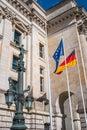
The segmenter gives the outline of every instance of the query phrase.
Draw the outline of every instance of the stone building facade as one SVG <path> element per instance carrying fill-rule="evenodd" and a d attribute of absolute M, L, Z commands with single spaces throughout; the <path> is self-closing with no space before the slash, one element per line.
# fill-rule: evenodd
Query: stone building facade
<path fill-rule="evenodd" d="M 71 101 L 73 121 L 73 125 L 75 130 L 83 130 L 87 129 L 86 122 L 87 96 L 87 58 L 86 54 L 87 42 L 87 36 L 86 29 L 87 31 L 86 24 L 87 12 L 83 9 L 79 8 L 75 1 L 71 0 L 65 0 L 51 9 L 50 8 L 47 12 L 48 32 L 48 43 L 49 57 L 50 69 L 52 97 L 52 104 L 55 115 L 56 123 L 57 121 L 61 122 L 60 125 L 57 122 L 57 129 L 60 130 L 68 130 L 72 129 L 71 122 L 71 115 L 70 102 Z M 57 48 L 59 43 L 60 43 L 61 39 L 63 39 L 63 43 L 65 54 L 65 56 L 61 56 L 60 61 L 61 64 L 63 60 L 64 62 L 65 57 L 69 56 L 70 53 L 75 49 L 76 56 L 77 60 L 77 65 L 73 67 L 69 67 L 67 70 L 69 74 L 66 73 L 65 69 L 60 75 L 57 75 L 53 73 L 55 69 L 55 62 L 52 56 Z M 70 90 L 71 100 L 68 99 L 69 92 L 68 94 L 70 88 Z M 68 88 L 68 82 L 69 80 L 69 90 Z M 68 74 L 68 79 L 67 81 L 67 76 Z"/>
<path fill-rule="evenodd" d="M 52 103 L 53 119 L 52 117 L 53 125 L 53 130 L 68 130 L 72 129 L 71 119 L 69 105 L 68 91 L 67 87 L 66 70 L 59 75 L 54 74 L 55 66 L 55 62 L 53 59 L 53 55 L 62 37 L 63 40 L 64 50 L 67 57 L 75 48 L 77 60 L 77 65 L 73 67 L 70 67 L 67 69 L 68 73 L 69 84 L 70 90 L 70 96 L 72 108 L 73 121 L 74 129 L 77 130 L 86 130 L 86 105 L 87 97 L 86 93 L 87 85 L 87 63 L 86 59 L 87 59 L 86 53 L 87 45 L 87 35 L 86 31 L 87 13 L 84 9 L 79 8 L 74 0 L 65 0 L 45 12 L 36 1 L 32 0 L 33 1 L 23 0 L 1 0 L 0 3 L 0 130 L 7 130 L 11 127 L 14 109 L 14 104 L 11 107 L 9 111 L 5 103 L 4 93 L 9 89 L 8 77 L 12 77 L 14 83 L 17 83 L 18 78 L 18 74 L 16 71 L 17 63 L 19 52 L 19 46 L 23 44 L 26 51 L 24 58 L 25 65 L 26 71 L 24 74 L 24 90 L 29 84 L 33 90 L 33 94 L 34 100 L 33 104 L 32 109 L 29 113 L 24 108 L 24 113 L 26 125 L 27 125 L 28 129 L 37 130 L 41 130 L 48 129 L 50 123 L 49 104 L 46 99 L 36 100 L 44 95 L 45 95 L 45 98 L 50 100 L 49 97 L 49 80 L 51 85 L 52 99 Z M 61 63 L 64 60 L 64 56 L 60 60 Z M 48 73 L 50 69 L 50 74 Z"/>
<path fill-rule="evenodd" d="M 11 126 L 13 115 L 14 106 L 11 107 L 9 112 L 7 107 L 5 104 L 4 94 L 7 89 L 9 88 L 8 77 L 12 77 L 12 78 L 16 84 L 18 77 L 18 73 L 16 72 L 17 60 L 19 55 L 19 51 L 18 47 L 21 45 L 24 45 L 24 49 L 26 50 L 25 56 L 24 54 L 24 59 L 26 71 L 24 74 L 24 90 L 29 84 L 33 90 L 33 94 L 34 100 L 32 109 L 29 114 L 25 109 L 24 111 L 25 117 L 25 121 L 27 125 L 28 129 L 34 129 L 32 130 L 39 129 L 44 129 L 44 125 L 45 123 L 49 123 L 49 117 L 48 119 L 49 114 L 48 109 L 48 105 L 44 105 L 45 101 L 39 102 L 41 101 L 37 101 L 36 102 L 37 98 L 41 97 L 45 92 L 48 99 L 48 86 L 47 88 L 48 80 L 48 73 L 47 68 L 48 68 L 47 47 L 47 42 L 46 25 L 47 27 L 46 20 L 46 16 L 45 11 L 36 3 L 38 2 L 33 1 L 33 3 L 25 3 L 24 1 L 14 0 L 16 1 L 11 0 L 9 1 L 5 0 L 1 0 L 0 3 L 0 19 L 1 17 L 0 26 L 0 66 L 1 70 L 0 79 L 0 98 L 0 130 L 8 130 Z"/>

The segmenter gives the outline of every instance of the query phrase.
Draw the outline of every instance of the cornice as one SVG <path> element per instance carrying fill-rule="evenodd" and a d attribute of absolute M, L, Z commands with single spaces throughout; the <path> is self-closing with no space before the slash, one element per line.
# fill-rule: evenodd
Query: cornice
<path fill-rule="evenodd" d="M 35 5 L 44 13 L 46 13 L 46 11 L 35 1 L 37 0 L 32 0 Z"/>
<path fill-rule="evenodd" d="M 77 21 L 79 31 L 82 32 L 82 29 L 85 33 L 87 29 L 87 17 L 86 13 L 84 13 L 82 9 L 78 7 L 72 7 L 74 8 L 70 9 L 63 13 L 59 15 L 47 22 L 48 33 L 51 28 L 51 31 L 53 27 L 54 29 L 54 26 L 58 25 L 59 27 L 60 25 L 61 24 L 65 22 L 65 24 L 68 19 L 72 21 L 72 20 L 76 20 L 76 23 Z"/>
<path fill-rule="evenodd" d="M 27 25 L 27 26 L 23 24 L 25 23 L 23 23 L 19 20 L 17 19 L 15 14 L 10 11 L 7 7 L 4 9 L 1 7 L 0 8 L 0 16 L 1 14 L 2 18 L 5 18 L 11 21 L 12 23 L 13 28 L 14 30 L 16 27 L 19 28 L 23 33 L 30 34 L 31 34 L 31 29 L 32 31 L 31 26 L 32 25 Z M 14 28 L 14 27 L 15 27 L 15 28 Z"/>
<path fill-rule="evenodd" d="M 30 7 L 25 4 L 22 0 L 8 0 L 8 3 L 12 5 L 12 6 L 16 8 L 19 7 L 20 12 L 22 9 L 23 12 L 22 13 L 26 12 L 27 14 L 27 12 L 30 13 L 31 11 Z"/>
<path fill-rule="evenodd" d="M 38 25 L 44 30 L 46 29 L 46 19 L 42 17 L 40 13 L 35 10 L 31 5 L 31 7 L 27 5 L 22 1 L 24 0 L 8 0 L 8 3 L 14 8 L 18 11 L 24 16 L 31 22 L 34 22 Z M 10 21 L 11 20 L 15 17 L 16 17 L 11 11 L 10 12 L 8 8 L 8 7 L 4 9 L 6 10 L 3 9 L 6 19 L 7 17 Z M 44 10 L 43 12 L 45 13 Z"/>
<path fill-rule="evenodd" d="M 11 21 L 17 16 L 13 13 L 6 7 L 7 8 L 3 9 L 4 13 L 4 18 L 6 18 L 10 20 Z"/>
<path fill-rule="evenodd" d="M 8 2 L 11 6 L 12 4 L 12 8 L 13 7 L 23 15 L 29 20 L 31 19 L 31 10 L 25 3 L 20 0 L 8 0 Z"/>
<path fill-rule="evenodd" d="M 69 4 L 67 3 L 74 2 L 76 4 L 74 0 L 62 0 L 62 1 L 52 7 L 46 11 L 47 16 L 48 15 L 56 10 L 62 8 L 60 7 L 64 7 L 64 5 Z"/>
<path fill-rule="evenodd" d="M 32 12 L 32 21 L 36 23 L 38 25 L 43 29 L 45 30 L 47 26 L 46 22 L 46 18 L 45 20 L 33 7 Z"/>
<path fill-rule="evenodd" d="M 75 18 L 77 16 L 78 8 L 76 7 L 72 7 L 74 8 L 70 9 L 63 13 L 48 21 L 47 20 L 47 25 L 48 31 L 51 27 L 52 29 L 55 25 L 59 25 L 63 22 L 69 20 L 67 19 L 71 19 L 71 20 Z"/>

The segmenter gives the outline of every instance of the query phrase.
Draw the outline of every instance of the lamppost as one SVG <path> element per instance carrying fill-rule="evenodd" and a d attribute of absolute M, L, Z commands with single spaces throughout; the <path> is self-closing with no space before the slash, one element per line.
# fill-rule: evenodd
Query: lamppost
<path fill-rule="evenodd" d="M 26 90 L 23 90 L 23 74 L 25 71 L 23 57 L 24 59 L 24 55 L 25 49 L 24 51 L 23 44 L 20 48 L 19 46 L 20 52 L 19 57 L 17 70 L 18 72 L 18 81 L 16 87 L 11 77 L 7 80 L 9 80 L 9 88 L 5 94 L 6 103 L 9 109 L 13 102 L 14 102 L 16 108 L 14 117 L 13 118 L 13 123 L 10 129 L 13 130 L 26 130 L 27 128 L 25 124 L 25 120 L 23 114 L 23 109 L 24 103 L 26 108 L 29 111 L 32 107 L 33 98 L 30 93 L 30 86 L 28 86 Z M 28 95 L 25 97 L 24 95 L 27 91 Z"/>

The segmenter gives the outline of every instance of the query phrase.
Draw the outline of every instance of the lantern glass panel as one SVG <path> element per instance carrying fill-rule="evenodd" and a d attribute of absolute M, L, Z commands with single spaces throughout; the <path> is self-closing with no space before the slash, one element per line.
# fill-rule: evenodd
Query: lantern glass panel
<path fill-rule="evenodd" d="M 32 101 L 33 103 L 32 97 L 26 97 L 26 99 L 25 106 L 28 111 L 32 108 Z"/>
<path fill-rule="evenodd" d="M 6 103 L 8 106 L 9 107 L 10 107 L 14 99 L 14 96 L 12 92 L 8 91 L 7 92 L 6 94 L 5 92 L 5 97 Z"/>

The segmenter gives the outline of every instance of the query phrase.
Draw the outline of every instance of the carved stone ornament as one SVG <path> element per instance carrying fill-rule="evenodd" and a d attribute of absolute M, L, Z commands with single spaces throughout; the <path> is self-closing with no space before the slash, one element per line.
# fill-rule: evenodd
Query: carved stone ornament
<path fill-rule="evenodd" d="M 0 14 L 3 14 L 4 16 L 4 12 L 2 7 L 0 5 Z"/>
<path fill-rule="evenodd" d="M 87 33 L 87 26 L 83 23 L 82 22 L 78 24 L 78 30 L 81 35 L 82 33 L 85 34 Z"/>
<path fill-rule="evenodd" d="M 6 7 L 7 8 L 3 9 L 4 15 L 4 17 L 10 20 L 11 21 L 17 16 L 13 13 Z"/>
<path fill-rule="evenodd" d="M 32 22 L 33 21 L 37 24 L 38 24 L 44 31 L 46 27 L 45 23 L 45 19 L 43 19 L 41 15 L 33 8 L 31 7 L 30 9 L 30 7 L 27 3 L 31 4 L 32 2 L 32 0 L 31 1 L 27 0 L 19 0 L 21 1 L 17 0 L 8 0 L 8 2 L 11 6 L 12 4 L 12 7 L 16 9 L 18 11 L 30 21 Z M 12 21 L 16 16 L 17 14 L 16 15 L 11 12 L 13 11 L 11 11 L 7 8 L 4 9 L 5 15 L 5 17 Z"/>
<path fill-rule="evenodd" d="M 32 26 L 29 25 L 27 26 L 28 34 L 30 34 L 32 33 Z"/>

